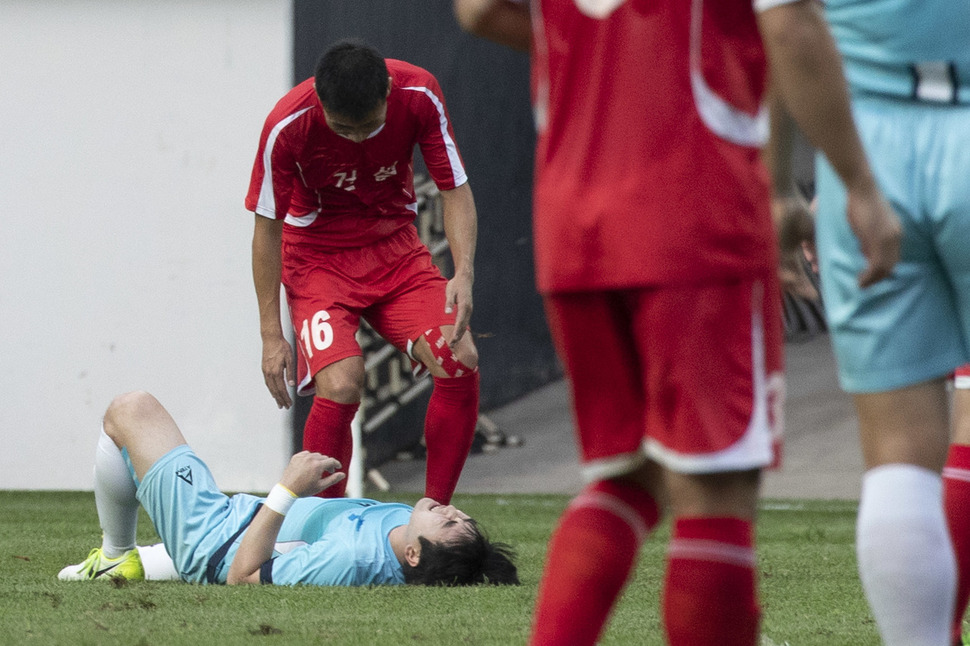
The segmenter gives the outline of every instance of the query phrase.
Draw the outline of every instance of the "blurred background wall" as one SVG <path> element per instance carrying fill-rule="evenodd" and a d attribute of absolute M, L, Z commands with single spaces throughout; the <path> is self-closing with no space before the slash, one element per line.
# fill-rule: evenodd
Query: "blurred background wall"
<path fill-rule="evenodd" d="M 103 412 L 115 394 L 131 389 L 148 389 L 170 408 L 191 443 L 210 464 L 220 485 L 231 490 L 271 487 L 288 457 L 290 418 L 277 408 L 262 383 L 257 313 L 250 266 L 252 216 L 242 206 L 263 119 L 292 81 L 292 6 L 290 0 L 57 0 L 4 0 L 0 5 L 0 193 L 4 210 L 0 235 L 0 473 L 0 489 L 91 489 L 94 446 Z"/>

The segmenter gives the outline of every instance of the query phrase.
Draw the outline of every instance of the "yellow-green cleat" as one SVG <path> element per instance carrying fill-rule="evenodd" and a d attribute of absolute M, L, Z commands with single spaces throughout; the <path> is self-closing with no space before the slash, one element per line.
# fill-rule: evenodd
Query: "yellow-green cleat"
<path fill-rule="evenodd" d="M 101 548 L 94 548 L 82 563 L 65 567 L 58 574 L 59 580 L 86 580 L 122 578 L 132 581 L 139 581 L 145 579 L 144 569 L 137 548 L 132 549 L 119 557 L 112 559 L 106 557 Z"/>

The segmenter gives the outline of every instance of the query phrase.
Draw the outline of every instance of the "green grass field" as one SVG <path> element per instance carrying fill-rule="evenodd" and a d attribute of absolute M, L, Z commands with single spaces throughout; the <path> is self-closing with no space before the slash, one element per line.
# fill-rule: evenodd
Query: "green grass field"
<path fill-rule="evenodd" d="M 524 645 L 549 535 L 568 498 L 550 495 L 457 495 L 454 503 L 478 519 L 494 538 L 515 545 L 523 586 L 457 589 L 397 587 L 363 589 L 199 586 L 176 582 L 88 583 L 57 581 L 56 574 L 63 565 L 78 562 L 101 540 L 91 492 L 2 492 L 0 501 L 0 644 L 112 644 L 151 645 L 294 644 L 359 645 L 390 644 L 451 645 Z M 856 572 L 853 542 L 856 504 L 848 502 L 765 501 L 758 529 L 763 646 L 862 646 L 878 644 L 875 626 L 865 603 Z M 643 549 L 639 566 L 602 640 L 603 644 L 663 644 L 659 613 L 659 592 L 668 525 L 663 523 Z M 144 513 L 139 527 L 139 544 L 155 542 L 154 533 Z M 393 499 L 413 503 L 417 497 L 396 494 Z"/>

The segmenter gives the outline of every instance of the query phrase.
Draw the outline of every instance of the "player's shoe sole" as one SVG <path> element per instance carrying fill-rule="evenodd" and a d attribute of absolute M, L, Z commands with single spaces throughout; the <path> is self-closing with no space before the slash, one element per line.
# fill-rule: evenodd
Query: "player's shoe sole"
<path fill-rule="evenodd" d="M 90 580 L 122 578 L 133 581 L 145 579 L 144 569 L 137 548 L 132 549 L 119 557 L 112 559 L 106 557 L 101 548 L 94 548 L 82 563 L 65 567 L 58 574 L 58 580 Z"/>

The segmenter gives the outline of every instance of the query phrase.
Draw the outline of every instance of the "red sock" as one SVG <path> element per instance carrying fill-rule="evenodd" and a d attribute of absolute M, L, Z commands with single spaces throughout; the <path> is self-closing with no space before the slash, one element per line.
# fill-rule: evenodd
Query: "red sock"
<path fill-rule="evenodd" d="M 629 484 L 608 480 L 589 485 L 568 505 L 550 542 L 544 573 L 539 589 L 530 644 L 534 646 L 587 645 L 596 642 L 635 564 L 639 548 L 659 519 L 659 510 L 655 501 L 646 491 Z"/>
<path fill-rule="evenodd" d="M 693 646 L 715 644 L 722 646 L 754 646 L 758 643 L 760 612 L 757 599 L 753 530 L 751 522 L 736 518 L 680 518 L 675 521 L 668 551 L 668 567 L 665 580 L 663 600 L 663 614 L 669 646 Z"/>
<path fill-rule="evenodd" d="M 347 473 L 352 455 L 353 445 L 351 430 L 351 423 L 359 407 L 359 403 L 345 404 L 319 397 L 314 397 L 312 406 L 304 427 L 303 442 L 304 450 L 320 453 L 338 459 L 342 465 L 341 472 Z M 318 494 L 319 497 L 336 498 L 345 496 L 346 479 Z"/>
<path fill-rule="evenodd" d="M 970 445 L 951 445 L 943 473 L 943 486 L 944 508 L 956 557 L 958 572 L 958 581 L 953 631 L 953 643 L 959 645 L 962 632 L 962 621 L 970 599 Z"/>
<path fill-rule="evenodd" d="M 479 371 L 450 379 L 434 377 L 434 384 L 425 419 L 424 434 L 427 452 L 425 496 L 444 504 L 448 504 L 457 485 L 462 469 L 471 449 L 478 417 L 479 393 Z"/>

